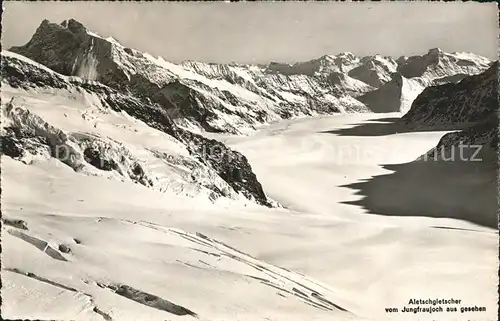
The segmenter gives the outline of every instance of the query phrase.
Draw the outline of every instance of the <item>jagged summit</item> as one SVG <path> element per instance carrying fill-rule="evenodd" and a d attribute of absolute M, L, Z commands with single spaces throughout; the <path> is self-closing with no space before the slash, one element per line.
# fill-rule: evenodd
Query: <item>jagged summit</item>
<path fill-rule="evenodd" d="M 412 56 L 400 61 L 398 68 L 398 72 L 402 73 L 402 75 L 408 78 L 417 77 L 423 77 L 429 80 L 457 74 L 467 75 L 480 73 L 489 67 L 492 62 L 490 60 L 480 56 L 472 54 L 456 53 L 447 53 L 438 48 L 433 48 L 428 51 L 428 53 L 422 56 Z"/>
<path fill-rule="evenodd" d="M 69 19 L 66 23 L 66 20 L 61 23 L 61 26 L 66 27 L 71 31 L 74 32 L 83 32 L 87 30 L 85 26 L 81 23 L 74 19 Z"/>
<path fill-rule="evenodd" d="M 336 55 L 336 57 L 345 57 L 350 59 L 354 59 L 358 57 L 354 54 L 355 53 L 349 52 L 345 51 L 347 52 L 342 52 Z"/>
<path fill-rule="evenodd" d="M 40 35 L 38 36 L 44 35 L 50 32 L 65 30 L 69 31 L 76 34 L 86 32 L 87 28 L 83 24 L 76 20 L 71 18 L 63 21 L 59 24 L 50 22 L 48 19 L 44 19 L 36 30 L 35 35 Z"/>
<path fill-rule="evenodd" d="M 429 49 L 428 53 L 426 54 L 431 55 L 439 55 L 444 54 L 444 51 L 437 47 Z"/>
<path fill-rule="evenodd" d="M 326 77 L 333 72 L 347 72 L 358 65 L 360 58 L 350 52 L 343 52 L 336 55 L 332 55 L 328 54 L 312 60 L 290 64 L 286 63 L 272 62 L 267 66 L 267 69 L 272 72 L 278 72 L 287 75 L 306 75 L 311 76 Z"/>
<path fill-rule="evenodd" d="M 38 62 L 63 75 L 74 75 L 97 80 L 97 56 L 105 56 L 104 51 L 109 51 L 110 47 L 106 41 L 102 41 L 88 34 L 86 28 L 79 22 L 73 19 L 65 20 L 61 24 L 53 23 L 45 19 L 36 30 L 29 42 L 23 46 L 13 46 L 10 51 L 18 53 Z"/>

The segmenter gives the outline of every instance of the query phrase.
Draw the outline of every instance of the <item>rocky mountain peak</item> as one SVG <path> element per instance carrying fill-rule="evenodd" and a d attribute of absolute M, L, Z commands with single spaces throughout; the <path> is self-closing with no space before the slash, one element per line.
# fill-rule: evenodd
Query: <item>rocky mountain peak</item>
<path fill-rule="evenodd" d="M 35 32 L 32 38 L 37 38 L 50 37 L 52 34 L 60 32 L 65 32 L 69 31 L 74 34 L 86 34 L 87 29 L 84 25 L 76 20 L 71 18 L 72 19 L 62 21 L 60 24 L 54 23 L 46 19 L 43 20 L 40 25 Z"/>
<path fill-rule="evenodd" d="M 342 57 L 344 58 L 353 60 L 357 58 L 357 57 L 354 53 L 350 52 L 342 52 L 338 54 L 337 57 Z"/>
<path fill-rule="evenodd" d="M 427 55 L 437 56 L 442 55 L 444 54 L 444 50 L 443 52 L 440 48 L 436 47 L 437 48 L 432 48 L 428 51 Z"/>
<path fill-rule="evenodd" d="M 86 32 L 87 30 L 85 26 L 81 23 L 76 20 L 72 19 L 69 19 L 67 23 L 67 28 L 71 31 L 75 33 Z"/>
<path fill-rule="evenodd" d="M 432 80 L 444 77 L 447 77 L 458 74 L 469 75 L 477 74 L 487 69 L 492 62 L 488 59 L 471 53 L 447 53 L 438 48 L 433 48 L 428 51 L 428 53 L 422 56 L 415 55 L 410 57 L 398 59 L 398 70 L 405 78 L 423 77 L 428 80 Z"/>

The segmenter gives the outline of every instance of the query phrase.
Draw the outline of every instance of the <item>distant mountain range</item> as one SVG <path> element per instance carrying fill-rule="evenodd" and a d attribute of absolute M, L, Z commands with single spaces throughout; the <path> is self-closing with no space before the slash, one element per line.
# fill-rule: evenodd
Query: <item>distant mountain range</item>
<path fill-rule="evenodd" d="M 469 53 L 445 53 L 438 49 L 432 49 L 424 56 L 401 57 L 396 60 L 378 55 L 358 58 L 352 53 L 342 53 L 335 56 L 327 55 L 310 61 L 288 65 L 273 62 L 266 66 L 227 64 L 217 64 L 189 61 L 177 64 L 125 47 L 112 38 L 104 38 L 86 29 L 81 23 L 71 19 L 60 24 L 43 21 L 28 44 L 10 50 L 36 61 L 61 74 L 94 80 L 123 92 L 144 96 L 165 107 L 173 120 L 177 125 L 194 130 L 202 128 L 206 131 L 240 133 L 254 126 L 296 116 L 352 112 L 380 112 L 407 111 L 418 94 L 425 88 L 432 85 L 458 81 L 467 75 L 478 74 L 487 69 L 492 62 L 484 57 Z"/>

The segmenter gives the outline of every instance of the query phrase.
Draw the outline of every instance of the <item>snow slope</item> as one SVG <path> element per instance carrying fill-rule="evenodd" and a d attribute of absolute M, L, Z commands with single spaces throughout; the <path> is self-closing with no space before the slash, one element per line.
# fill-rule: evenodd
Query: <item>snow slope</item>
<path fill-rule="evenodd" d="M 27 46 L 13 48 L 44 65 L 12 52 L 2 52 L 2 261 L 2 319 L 104 320 L 205 320 L 209 321 L 258 320 L 493 320 L 497 315 L 498 234 L 496 216 L 496 122 L 486 121 L 457 134 L 438 131 L 415 132 L 399 120 L 402 113 L 349 113 L 368 110 L 359 100 L 374 96 L 382 112 L 405 109 L 426 85 L 458 80 L 464 72 L 480 72 L 489 62 L 470 54 L 446 54 L 434 49 L 423 58 L 401 58 L 394 63 L 375 56 L 364 60 L 347 53 L 289 66 L 272 65 L 265 67 L 187 62 L 177 65 L 121 45 L 115 40 L 94 34 L 73 19 L 60 25 L 43 22 Z M 462 139 L 485 146 L 483 162 L 422 161 L 421 157 L 441 146 L 449 148 Z M 459 299 L 458 311 L 438 314 L 401 312 L 412 299 Z M 453 120 L 463 121 L 462 88 L 467 79 L 456 85 L 445 85 L 443 100 Z M 490 99 L 491 90 L 473 91 L 468 116 L 483 115 L 482 98 Z M 345 74 L 361 66 L 375 71 L 354 73 L 381 83 L 378 88 Z M 425 106 L 435 106 L 431 88 L 416 99 Z M 460 312 L 460 307 L 485 307 L 483 312 Z M 316 115 L 298 120 L 294 116 Z M 203 136 L 192 132 L 204 129 Z M 342 112 L 333 116 L 319 115 Z"/>
<path fill-rule="evenodd" d="M 410 298 L 461 298 L 463 306 L 486 306 L 487 312 L 448 313 L 439 315 L 439 320 L 492 320 L 496 315 L 496 300 L 498 235 L 495 230 L 452 218 L 425 218 L 426 212 L 414 217 L 379 215 L 361 207 L 340 203 L 360 199 L 353 190 L 345 186 L 377 175 L 390 173 L 378 164 L 407 162 L 432 147 L 443 133 L 411 133 L 383 136 L 352 136 L 327 133 L 332 127 L 348 130 L 358 123 L 369 123 L 373 115 L 350 115 L 286 122 L 261 129 L 252 137 L 219 137 L 235 148 L 245 151 L 270 194 L 293 210 L 235 206 L 231 204 L 204 205 L 184 196 L 164 193 L 135 184 L 126 184 L 98 176 L 77 175 L 68 167 L 54 160 L 27 165 L 2 155 L 2 208 L 4 219 L 2 230 L 2 299 L 2 317 L 35 319 L 116 320 L 161 320 L 194 319 L 215 321 L 246 320 L 434 320 L 437 314 L 386 313 L 384 308 L 405 306 Z M 359 145 L 361 152 L 372 153 L 370 157 L 358 157 L 342 148 Z M 377 201 L 384 205 L 403 206 L 393 200 Z M 400 187 L 401 181 L 396 178 L 392 185 Z M 384 123 L 382 117 L 373 124 Z"/>
<path fill-rule="evenodd" d="M 130 181 L 163 191 L 173 192 L 193 196 L 202 195 L 213 201 L 222 197 L 234 200 L 251 200 L 261 204 L 269 204 L 260 184 L 245 157 L 217 142 L 208 140 L 198 135 L 179 129 L 175 125 L 160 107 L 136 97 L 124 95 L 106 86 L 79 78 L 62 76 L 17 54 L 2 51 L 3 84 L 2 89 L 2 146 L 6 153 L 29 164 L 54 157 L 78 172 L 90 175 L 99 175 L 123 181 Z"/>

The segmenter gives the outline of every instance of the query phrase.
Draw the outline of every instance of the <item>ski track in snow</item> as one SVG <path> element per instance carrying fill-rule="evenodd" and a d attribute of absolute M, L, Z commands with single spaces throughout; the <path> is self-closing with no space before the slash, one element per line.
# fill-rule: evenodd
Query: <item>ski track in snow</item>
<path fill-rule="evenodd" d="M 122 224 L 131 224 L 165 234 L 170 241 L 184 243 L 186 248 L 201 254 L 197 262 L 176 261 L 191 268 L 209 270 L 223 268 L 216 265 L 220 260 L 227 261 L 223 265 L 246 265 L 248 273 L 241 275 L 275 290 L 277 295 L 286 298 L 290 297 L 322 311 L 349 311 L 328 299 L 333 290 L 305 276 L 297 274 L 285 269 L 268 264 L 236 249 L 224 243 L 197 232 L 193 233 L 144 221 L 121 220 Z M 152 294 L 138 290 L 123 284 L 106 284 L 100 281 L 93 280 L 98 287 L 112 290 L 112 292 L 149 307 L 175 314 L 180 316 L 187 315 L 198 318 L 196 313 Z M 85 310 L 91 310 L 102 316 L 104 320 L 113 320 L 112 314 L 103 311 L 95 304 L 93 296 L 77 289 L 35 274 L 28 271 L 24 271 L 14 268 L 4 267 L 4 271 L 18 274 L 65 290 L 83 295 L 90 300 Z M 28 234 L 34 231 L 21 232 L 17 229 L 8 228 L 8 233 L 34 246 L 54 259 L 66 262 L 74 260 L 65 258 L 61 252 L 53 249 L 48 242 Z M 99 223 L 111 220 L 106 218 L 97 218 L 94 222 Z M 86 279 L 84 283 L 89 284 L 90 280 Z M 48 237 L 55 237 L 49 233 Z"/>

